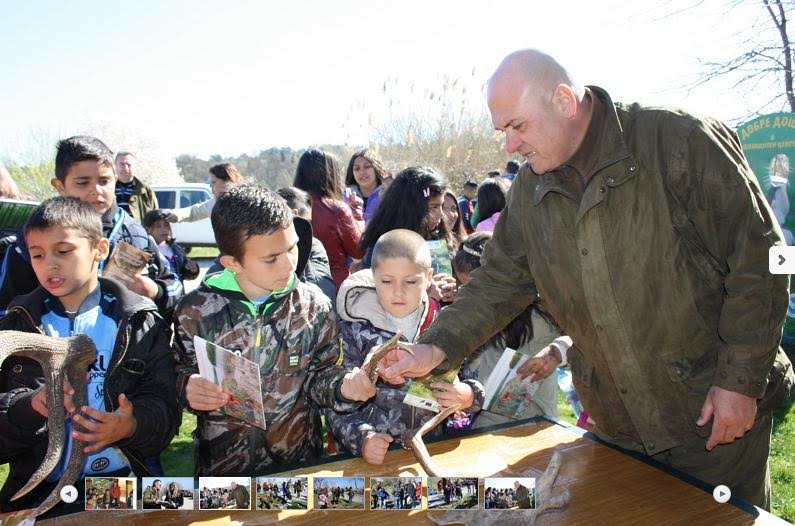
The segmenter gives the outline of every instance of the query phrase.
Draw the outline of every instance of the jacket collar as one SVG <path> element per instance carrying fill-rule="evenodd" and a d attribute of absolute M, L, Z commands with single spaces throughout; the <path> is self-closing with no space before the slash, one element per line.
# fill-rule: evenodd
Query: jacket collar
<path fill-rule="evenodd" d="M 90 300 L 91 295 L 109 293 L 117 300 L 125 316 L 130 317 L 137 312 L 144 310 L 157 310 L 156 305 L 149 299 L 133 293 L 114 279 L 99 277 L 99 287 L 87 297 L 80 309 L 82 311 Z M 30 293 L 16 297 L 9 306 L 9 310 L 15 306 L 20 306 L 27 310 L 36 321 L 40 320 L 43 313 L 43 306 L 48 298 L 56 299 L 43 287 L 39 286 Z M 52 304 L 60 306 L 60 302 L 56 301 Z"/>
<path fill-rule="evenodd" d="M 297 278 L 294 272 L 288 284 L 284 289 L 277 291 L 273 291 L 267 298 L 264 303 L 258 305 L 245 296 L 238 283 L 234 273 L 227 269 L 220 271 L 205 277 L 204 284 L 207 288 L 239 302 L 246 307 L 252 316 L 256 316 L 261 310 L 263 313 L 270 309 L 275 303 L 287 296 L 295 289 Z"/>
<path fill-rule="evenodd" d="M 598 98 L 605 109 L 606 113 L 600 147 L 595 149 L 598 153 L 599 158 L 594 167 L 594 174 L 593 179 L 603 177 L 606 185 L 612 187 L 618 186 L 635 176 L 636 172 L 634 161 L 630 170 L 621 171 L 605 176 L 599 172 L 609 166 L 632 157 L 624 139 L 624 130 L 618 114 L 620 104 L 615 104 L 605 90 L 596 86 L 587 86 L 593 96 Z M 556 192 L 566 196 L 576 201 L 578 197 L 568 188 L 563 179 L 562 172 L 570 168 L 566 165 L 544 174 L 535 174 L 529 164 L 526 167 L 535 178 L 535 189 L 532 203 L 537 206 L 549 192 Z"/>

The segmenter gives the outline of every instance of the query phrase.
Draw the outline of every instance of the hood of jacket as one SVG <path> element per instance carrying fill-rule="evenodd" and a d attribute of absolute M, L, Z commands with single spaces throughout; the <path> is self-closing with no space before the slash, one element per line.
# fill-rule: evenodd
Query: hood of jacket
<path fill-rule="evenodd" d="M 350 275 L 341 285 L 337 298 L 337 312 L 341 319 L 348 322 L 366 322 L 372 324 L 376 329 L 394 332 L 394 327 L 390 320 L 390 316 L 378 301 L 373 275 L 371 269 L 365 269 Z M 415 341 L 419 334 L 420 330 L 428 315 L 431 304 L 426 293 L 422 299 L 421 312 L 417 325 L 412 334 L 403 335 L 409 341 Z"/>

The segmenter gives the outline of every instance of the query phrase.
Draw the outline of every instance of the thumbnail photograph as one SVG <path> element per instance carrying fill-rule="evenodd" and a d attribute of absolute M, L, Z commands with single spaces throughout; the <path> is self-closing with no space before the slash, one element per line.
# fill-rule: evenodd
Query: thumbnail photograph
<path fill-rule="evenodd" d="M 194 479 L 190 477 L 143 477 L 141 485 L 142 489 L 141 509 L 176 510 L 195 510 L 195 500 Z"/>
<path fill-rule="evenodd" d="M 504 477 L 502 478 L 485 478 L 484 509 L 535 509 L 536 505 L 535 490 L 535 478 L 531 478 Z"/>
<path fill-rule="evenodd" d="M 313 484 L 314 495 L 313 500 L 313 506 L 315 510 L 331 510 L 335 509 L 352 510 L 364 510 L 364 477 L 313 477 Z"/>
<path fill-rule="evenodd" d="M 200 477 L 199 482 L 200 510 L 227 509 L 251 510 L 251 479 L 248 477 Z"/>
<path fill-rule="evenodd" d="M 87 477 L 85 480 L 85 510 L 110 510 L 114 509 L 123 510 L 127 510 L 136 509 L 136 478 L 116 477 Z"/>
<path fill-rule="evenodd" d="M 459 509 L 478 509 L 478 478 L 430 477 L 428 480 L 427 496 L 428 500 L 428 509 L 452 510 Z"/>
<path fill-rule="evenodd" d="M 290 509 L 299 509 L 306 510 L 308 507 L 308 500 L 309 490 L 307 477 L 294 477 L 286 478 L 264 477 L 257 477 L 256 482 L 256 486 L 255 509 L 275 509 L 279 510 Z"/>
<path fill-rule="evenodd" d="M 408 510 L 421 509 L 422 505 L 422 477 L 372 477 L 370 480 L 370 510 Z"/>

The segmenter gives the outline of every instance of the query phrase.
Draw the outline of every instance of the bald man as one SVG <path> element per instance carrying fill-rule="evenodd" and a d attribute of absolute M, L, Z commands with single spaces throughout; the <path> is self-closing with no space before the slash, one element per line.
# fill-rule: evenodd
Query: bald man
<path fill-rule="evenodd" d="M 770 493 L 768 459 L 773 408 L 788 397 L 794 379 L 790 362 L 779 346 L 788 303 L 788 277 L 768 273 L 768 248 L 782 244 L 782 234 L 748 166 L 734 132 L 715 120 L 696 118 L 681 111 L 615 103 L 601 87 L 579 85 L 552 57 L 534 49 L 510 54 L 491 77 L 488 87 L 488 102 L 495 128 L 505 133 L 507 151 L 526 158 L 484 256 L 485 262 L 413 348 L 414 356 L 397 349 L 379 364 L 384 379 L 393 383 L 459 366 L 464 358 L 528 306 L 543 297 L 544 307 L 575 342 L 568 355 L 580 399 L 596 423 L 595 433 L 605 441 L 641 453 L 713 485 L 726 484 L 734 494 L 768 510 Z"/>

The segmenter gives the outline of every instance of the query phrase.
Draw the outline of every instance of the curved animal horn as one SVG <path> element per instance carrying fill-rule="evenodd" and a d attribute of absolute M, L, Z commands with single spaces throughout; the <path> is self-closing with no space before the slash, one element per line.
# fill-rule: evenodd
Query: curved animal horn
<path fill-rule="evenodd" d="M 438 466 L 433 462 L 427 449 L 423 441 L 422 437 L 433 429 L 461 407 L 461 404 L 453 404 L 423 424 L 420 428 L 408 430 L 403 434 L 401 442 L 404 448 L 412 450 L 418 461 L 429 477 L 437 477 L 442 476 Z"/>
<path fill-rule="evenodd" d="M 57 465 L 62 455 L 65 442 L 65 424 L 66 414 L 64 406 L 63 379 L 65 375 L 74 390 L 73 401 L 76 407 L 81 407 L 87 403 L 86 376 L 88 368 L 95 359 L 96 351 L 94 343 L 88 336 L 78 335 L 63 339 L 32 333 L 13 331 L 0 331 L 0 364 L 10 355 L 24 356 L 33 359 L 41 365 L 45 379 L 48 414 L 48 445 L 44 460 L 25 485 L 13 496 L 12 500 L 22 497 L 36 487 Z M 74 482 L 81 474 L 85 458 L 83 448 L 85 444 L 74 438 L 66 470 L 56 486 L 41 505 L 34 511 L 33 516 L 43 514 L 59 502 L 61 488 Z"/>

